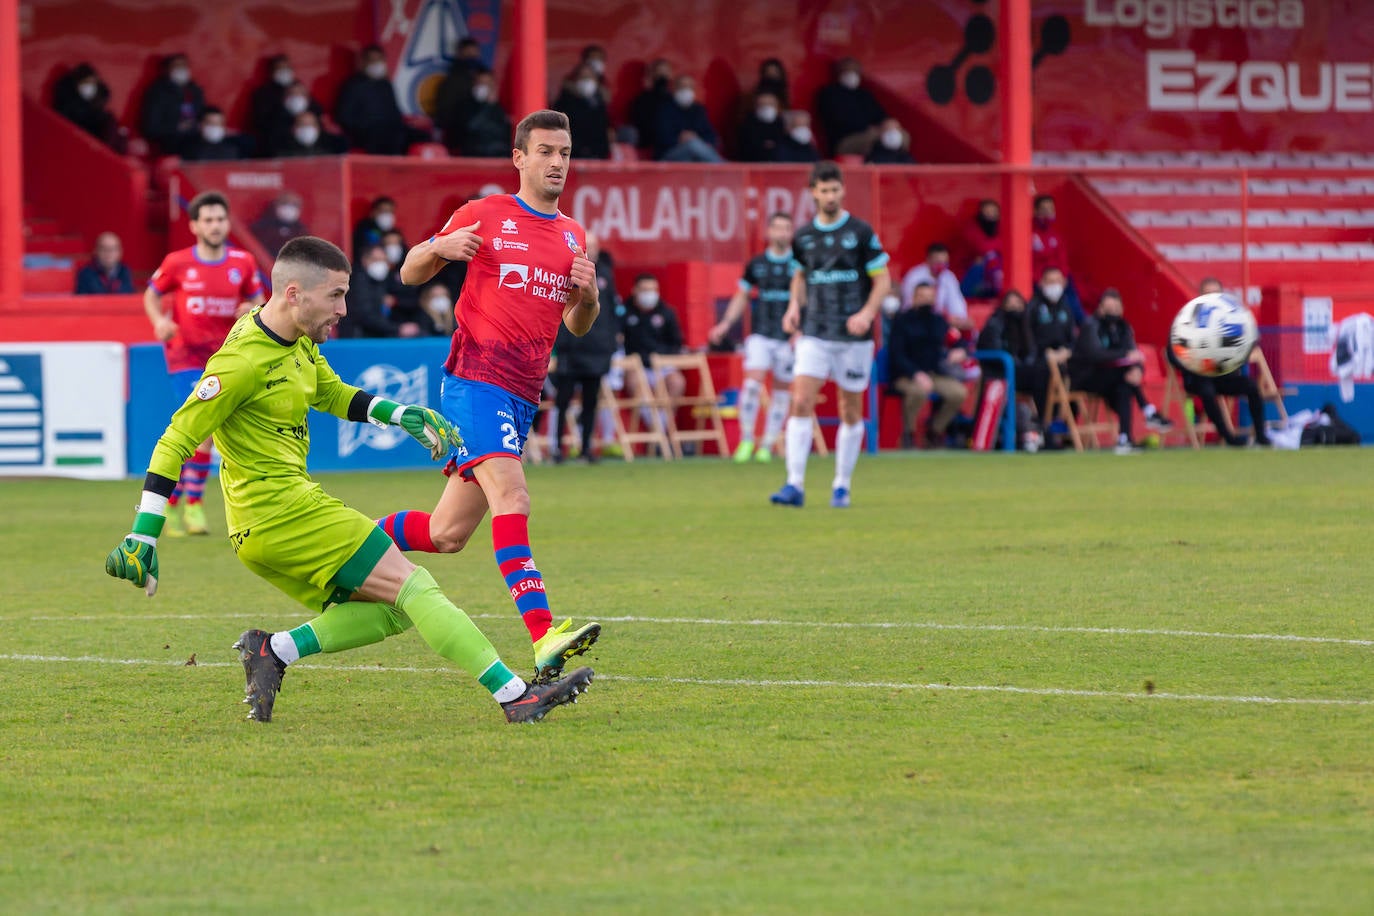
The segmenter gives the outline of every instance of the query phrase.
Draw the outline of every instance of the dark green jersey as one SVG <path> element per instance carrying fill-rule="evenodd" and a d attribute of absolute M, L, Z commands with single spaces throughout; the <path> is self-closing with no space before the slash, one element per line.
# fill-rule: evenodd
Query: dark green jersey
<path fill-rule="evenodd" d="M 219 350 L 210 358 L 196 389 L 176 413 L 154 450 L 148 470 L 174 480 L 179 477 L 181 465 L 211 433 L 222 457 L 221 480 L 229 529 L 236 532 L 267 520 L 299 500 L 304 493 L 320 488 L 308 476 L 306 461 L 309 448 L 308 413 L 310 407 L 346 419 L 349 405 L 359 389 L 341 381 L 308 337 L 286 342 L 263 326 L 256 309 L 236 322 Z"/>
<path fill-rule="evenodd" d="M 794 236 L 793 257 L 806 277 L 806 298 L 802 315 L 802 334 L 826 340 L 852 342 L 871 339 L 871 334 L 856 337 L 846 330 L 846 319 L 862 310 L 872 288 L 872 276 L 886 269 L 889 258 L 872 226 L 844 211 L 835 223 L 824 226 L 815 221 L 800 228 Z"/>

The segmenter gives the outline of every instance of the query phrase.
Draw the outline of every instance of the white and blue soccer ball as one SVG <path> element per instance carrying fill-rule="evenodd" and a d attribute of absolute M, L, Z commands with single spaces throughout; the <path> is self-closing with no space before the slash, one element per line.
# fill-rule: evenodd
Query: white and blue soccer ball
<path fill-rule="evenodd" d="M 1192 299 L 1181 308 L 1171 324 L 1169 345 L 1177 360 L 1189 371 L 1199 375 L 1215 377 L 1232 373 L 1245 365 L 1259 339 L 1258 325 L 1252 312 L 1230 294 L 1219 292 L 1205 294 Z"/>

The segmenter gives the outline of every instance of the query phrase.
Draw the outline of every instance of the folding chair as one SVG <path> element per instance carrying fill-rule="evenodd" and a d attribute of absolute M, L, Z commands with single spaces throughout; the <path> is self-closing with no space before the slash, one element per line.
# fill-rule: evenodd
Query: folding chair
<path fill-rule="evenodd" d="M 615 356 L 612 363 L 612 375 L 619 369 L 626 383 L 619 393 L 610 386 L 609 375 L 602 378 L 601 400 L 610 408 L 616 440 L 622 450 L 626 463 L 634 461 L 636 446 L 641 445 L 655 449 L 663 459 L 672 460 L 674 452 L 665 430 L 660 413 L 661 404 L 654 387 L 649 382 L 641 359 L 637 355 Z M 628 424 L 622 415 L 623 411 L 629 414 Z"/>
<path fill-rule="evenodd" d="M 708 361 L 704 353 L 671 355 L 651 354 L 651 367 L 654 371 L 655 395 L 666 411 L 666 434 L 674 454 L 678 458 L 684 457 L 684 443 L 715 442 L 720 457 L 725 457 L 730 454 Z M 677 398 L 668 393 L 665 378 L 666 370 L 681 372 L 687 382 L 687 392 Z M 686 429 L 679 427 L 676 416 L 679 408 L 686 408 L 691 412 L 693 427 Z M 694 372 L 695 380 L 688 376 Z"/>
<path fill-rule="evenodd" d="M 813 451 L 821 457 L 829 456 L 829 450 L 825 440 L 819 419 L 813 412 Z M 772 387 L 767 387 L 761 392 L 760 399 L 759 413 L 760 417 L 766 417 L 772 395 Z M 785 421 L 784 423 L 784 435 L 780 436 L 778 441 L 785 449 Z"/>

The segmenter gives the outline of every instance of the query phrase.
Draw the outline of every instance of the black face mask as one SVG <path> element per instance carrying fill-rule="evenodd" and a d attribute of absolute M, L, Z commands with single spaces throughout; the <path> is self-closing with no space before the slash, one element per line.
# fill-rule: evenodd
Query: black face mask
<path fill-rule="evenodd" d="M 997 235 L 1000 219 L 990 219 L 980 214 L 977 217 L 977 222 L 986 235 L 990 237 Z"/>

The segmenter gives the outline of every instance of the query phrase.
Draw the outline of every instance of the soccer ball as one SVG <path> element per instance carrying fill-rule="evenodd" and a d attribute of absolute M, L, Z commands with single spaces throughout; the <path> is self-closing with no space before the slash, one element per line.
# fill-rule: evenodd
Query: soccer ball
<path fill-rule="evenodd" d="M 1215 377 L 1228 374 L 1245 366 L 1259 338 L 1258 326 L 1252 313 L 1231 295 L 1224 293 L 1209 293 L 1194 298 L 1181 308 L 1171 324 L 1169 345 L 1175 357 L 1187 370 L 1199 375 Z"/>

